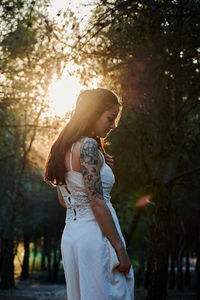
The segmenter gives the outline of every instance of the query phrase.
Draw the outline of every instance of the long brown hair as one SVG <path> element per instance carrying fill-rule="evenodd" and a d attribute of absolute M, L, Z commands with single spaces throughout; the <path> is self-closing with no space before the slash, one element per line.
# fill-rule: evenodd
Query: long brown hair
<path fill-rule="evenodd" d="M 66 152 L 73 143 L 77 141 L 82 137 L 86 136 L 90 136 L 93 129 L 93 125 L 98 118 L 102 115 L 104 111 L 109 110 L 113 106 L 117 104 L 120 105 L 117 97 L 114 93 L 107 89 L 99 88 L 96 89 L 86 90 L 81 93 L 78 98 L 76 103 L 76 107 L 74 112 L 70 120 L 60 133 L 58 137 L 52 146 L 49 154 L 45 164 L 44 172 L 43 176 L 44 180 L 50 182 L 52 185 L 65 184 L 65 175 L 67 170 L 64 163 Z M 104 139 L 94 136 L 98 143 L 100 150 L 104 153 Z"/>

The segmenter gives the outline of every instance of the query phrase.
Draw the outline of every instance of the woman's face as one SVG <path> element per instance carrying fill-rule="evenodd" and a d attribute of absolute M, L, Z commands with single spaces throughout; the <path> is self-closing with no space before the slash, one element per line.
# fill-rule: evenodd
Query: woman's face
<path fill-rule="evenodd" d="M 95 131 L 96 136 L 98 136 L 104 138 L 110 133 L 110 131 L 116 128 L 116 117 L 118 116 L 119 110 L 119 105 L 116 104 L 111 108 L 108 110 L 104 111 L 102 115 L 97 120 L 94 124 L 93 130 Z"/>

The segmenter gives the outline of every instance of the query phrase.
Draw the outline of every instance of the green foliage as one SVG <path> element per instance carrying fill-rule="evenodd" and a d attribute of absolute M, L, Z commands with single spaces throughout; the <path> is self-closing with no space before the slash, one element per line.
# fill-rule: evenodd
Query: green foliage
<path fill-rule="evenodd" d="M 164 185 L 171 190 L 171 184 L 184 179 L 185 172 L 195 169 L 195 163 L 198 159 L 197 152 L 199 148 L 199 71 L 198 67 L 199 55 L 199 37 L 198 33 L 199 23 L 198 13 L 200 5 L 195 1 L 186 2 L 162 1 L 151 1 L 147 3 L 132 1 L 113 1 L 105 4 L 98 2 L 96 14 L 92 17 L 93 25 L 88 33 L 87 43 L 80 41 L 78 50 L 84 49 L 84 53 L 80 51 L 81 61 L 88 70 L 93 65 L 92 72 L 88 71 L 89 76 L 103 75 L 103 82 L 107 82 L 107 86 L 119 91 L 123 98 L 125 107 L 119 127 L 111 136 L 112 145 L 111 150 L 115 155 L 116 161 L 115 171 L 119 180 L 119 191 L 125 195 L 132 195 L 139 190 L 154 192 L 157 187 Z M 194 157 L 191 157 L 191 146 L 194 150 Z M 94 38 L 90 40 L 91 34 Z"/>
<path fill-rule="evenodd" d="M 185 240 L 187 235 L 198 237 L 193 235 L 193 226 L 199 228 L 196 218 L 191 222 L 192 216 L 199 212 L 198 197 L 199 189 L 196 183 L 200 177 L 200 162 L 199 157 L 200 137 L 199 114 L 200 110 L 199 93 L 199 15 L 200 9 L 198 1 L 123 1 L 98 1 L 87 35 L 78 43 L 76 55 L 80 56 L 79 60 L 85 71 L 83 75 L 85 82 L 95 76 L 102 79 L 101 85 L 112 89 L 122 96 L 124 108 L 119 126 L 108 139 L 112 144 L 107 150 L 115 156 L 115 167 L 116 183 L 112 196 L 124 229 L 129 229 L 131 216 L 137 211 L 136 203 L 143 195 L 153 195 L 152 202 L 143 208 L 142 224 L 147 224 L 149 245 L 152 273 L 164 280 L 167 272 L 166 264 L 168 256 L 169 243 L 173 252 L 180 253 L 184 248 L 180 242 L 175 243 L 171 241 Z M 160 299 L 157 287 L 157 296 L 149 295 L 150 299 Z M 159 266 L 163 266 L 165 273 L 159 275 Z M 137 241 L 143 246 L 142 238 L 145 232 L 141 232 L 141 239 Z M 191 243 L 191 251 L 195 251 L 194 243 Z M 152 285 L 157 281 L 151 277 L 150 281 Z M 133 246 L 140 248 L 132 239 Z M 160 289 L 164 291 L 164 285 L 160 284 Z M 164 253 L 162 258 L 159 253 Z"/>
<path fill-rule="evenodd" d="M 39 240 L 47 231 L 59 240 L 64 223 L 64 211 L 59 206 L 56 195 L 42 180 L 42 170 L 44 163 L 44 153 L 48 138 L 54 138 L 62 121 L 58 117 L 54 118 L 48 114 L 49 107 L 48 90 L 49 86 L 55 77 L 60 75 L 65 62 L 64 57 L 67 61 L 67 55 L 61 51 L 69 37 L 63 31 L 68 24 L 66 20 L 61 29 L 55 22 L 49 20 L 47 12 L 48 1 L 25 1 L 2 1 L 0 9 L 1 30 L 3 34 L 0 40 L 0 48 L 1 58 L 0 65 L 1 69 L 0 102 L 0 150 L 1 185 L 0 194 L 0 214 L 1 218 L 0 225 L 0 271 L 2 275 L 3 287 L 7 288 L 12 285 L 12 241 L 14 240 L 16 244 L 24 239 L 24 235 L 28 235 L 30 239 Z M 8 260 L 8 265 L 3 263 Z"/>

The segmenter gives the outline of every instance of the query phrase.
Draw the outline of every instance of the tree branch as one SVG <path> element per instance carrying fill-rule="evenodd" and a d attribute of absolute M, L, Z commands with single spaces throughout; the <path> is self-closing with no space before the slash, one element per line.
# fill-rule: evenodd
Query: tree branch
<path fill-rule="evenodd" d="M 173 182 L 183 177 L 192 175 L 194 173 L 200 171 L 200 166 L 194 169 L 183 173 L 171 179 L 168 183 L 168 185 L 172 184 Z"/>

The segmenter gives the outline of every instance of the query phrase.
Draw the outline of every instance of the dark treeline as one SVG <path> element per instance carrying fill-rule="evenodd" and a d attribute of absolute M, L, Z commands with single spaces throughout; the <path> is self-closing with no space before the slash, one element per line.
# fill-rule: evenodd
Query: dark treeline
<path fill-rule="evenodd" d="M 1 1 L 0 12 L 1 28 L 2 34 L 0 48 L 1 58 L 0 62 L 1 70 L 0 101 L 0 141 L 1 145 L 0 156 L 0 176 L 1 182 L 0 197 L 1 213 L 0 224 L 0 263 L 1 287 L 5 289 L 14 287 L 14 259 L 18 244 L 23 242 L 25 251 L 21 277 L 26 280 L 29 269 L 29 244 L 34 242 L 34 255 L 41 248 L 42 255 L 41 270 L 48 267 L 48 280 L 56 280 L 60 254 L 59 241 L 64 221 L 64 214 L 57 203 L 56 194 L 42 182 L 42 169 L 44 162 L 44 155 L 47 151 L 48 143 L 55 135 L 58 129 L 59 118 L 48 116 L 49 103 L 48 98 L 48 88 L 55 74 L 59 77 L 62 66 L 62 52 L 56 38 L 57 33 L 64 44 L 67 39 L 67 35 L 63 36 L 60 28 L 55 26 L 55 31 L 47 18 L 47 7 L 44 1 L 14 1 Z M 52 276 L 51 256 L 53 255 L 54 272 Z M 67 26 L 67 22 L 63 26 Z"/>
<path fill-rule="evenodd" d="M 126 1 L 100 1 L 91 20 L 90 28 L 83 39 L 79 41 L 78 47 L 79 53 L 75 53 L 75 61 L 81 65 L 85 71 L 84 75 L 90 80 L 91 76 L 103 76 L 102 84 L 119 91 L 123 98 L 124 104 L 124 110 L 119 128 L 113 134 L 111 138 L 112 144 L 111 148 L 116 160 L 115 164 L 116 184 L 113 193 L 113 199 L 123 222 L 130 251 L 134 254 L 134 249 L 138 249 L 139 272 L 145 274 L 144 284 L 148 291 L 147 299 L 158 300 L 166 299 L 167 288 L 175 288 L 191 287 L 190 257 L 196 257 L 196 287 L 199 300 L 199 279 L 200 232 L 199 213 L 200 209 L 199 198 L 200 160 L 199 161 L 200 139 L 199 112 L 200 114 L 199 53 L 200 49 L 199 22 L 200 7 L 198 1 Z M 145 195 L 153 196 L 150 203 L 144 207 L 136 208 L 138 200 Z M 141 232 L 140 241 L 135 240 L 136 236 L 141 225 Z M 185 260 L 186 271 L 183 275 L 183 260 Z"/>
<path fill-rule="evenodd" d="M 196 290 L 197 299 L 200 299 L 200 227 L 199 219 L 200 207 L 199 199 L 200 161 L 199 155 L 200 149 L 199 53 L 200 49 L 199 22 L 200 9 L 198 1 L 123 1 L 119 0 L 107 1 L 98 0 L 85 33 L 81 31 L 77 20 L 73 13 L 59 12 L 56 22 L 48 19 L 44 3 L 37 1 L 11 1 L 4 1 L 1 5 L 1 18 L 4 34 L 0 41 L 2 80 L 0 90 L 0 144 L 1 187 L 0 192 L 0 262 L 1 288 L 8 288 L 14 286 L 14 267 L 13 262 L 18 243 L 23 243 L 25 251 L 21 275 L 25 280 L 34 267 L 36 255 L 41 252 L 40 270 L 46 270 L 48 281 L 56 282 L 60 261 L 60 238 L 64 224 L 64 210 L 58 206 L 55 190 L 42 183 L 41 168 L 44 161 L 40 151 L 50 143 L 58 130 L 58 118 L 50 118 L 46 113 L 48 109 L 47 95 L 49 86 L 54 75 L 60 76 L 67 61 L 72 60 L 80 67 L 79 78 L 86 85 L 95 77 L 101 78 L 101 86 L 111 88 L 123 97 L 124 108 L 119 126 L 110 136 L 111 146 L 107 146 L 108 152 L 114 153 L 116 182 L 112 195 L 113 202 L 119 216 L 126 239 L 129 252 L 134 264 L 136 277 L 136 286 L 143 286 L 147 291 L 147 300 L 166 300 L 168 290 Z M 32 266 L 29 266 L 30 244 L 34 245 L 34 255 Z M 72 33 L 75 41 L 69 52 L 64 50 L 68 47 L 68 39 Z"/>

